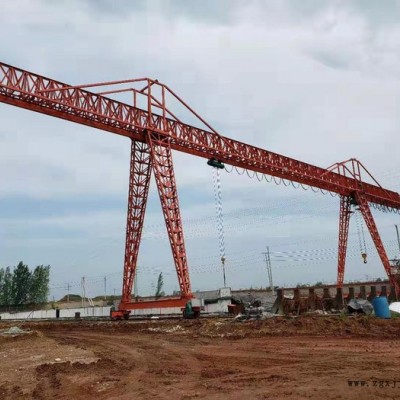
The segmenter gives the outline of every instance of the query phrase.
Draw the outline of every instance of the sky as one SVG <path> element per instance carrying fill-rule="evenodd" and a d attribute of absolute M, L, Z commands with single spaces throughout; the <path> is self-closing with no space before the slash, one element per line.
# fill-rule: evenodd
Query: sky
<path fill-rule="evenodd" d="M 234 1 L 85 1 L 16 0 L 0 3 L 0 60 L 6 63 L 71 84 L 77 84 L 143 77 L 155 78 L 168 85 L 221 134 L 322 167 L 354 157 L 360 160 L 383 186 L 396 191 L 400 189 L 399 180 L 398 133 L 400 125 L 400 1 L 393 1 Z M 79 294 L 81 277 L 85 275 L 90 295 L 121 293 L 128 184 L 130 141 L 126 138 L 0 103 L 0 266 L 14 266 L 21 260 L 33 267 L 40 264 L 51 264 L 51 295 L 58 299 L 69 291 Z M 227 284 L 233 288 L 265 287 L 268 281 L 263 252 L 270 247 L 274 284 L 289 286 L 299 283 L 334 282 L 336 278 L 339 199 L 331 196 L 250 178 L 228 168 L 221 175 Z M 174 151 L 174 163 L 193 290 L 217 289 L 223 285 L 220 261 L 212 172 L 205 160 Z M 178 285 L 155 184 L 152 179 L 138 266 L 138 295 L 153 294 L 158 274 L 163 271 L 166 292 L 177 290 Z M 351 223 L 345 280 L 384 277 L 384 272 L 366 228 L 353 216 Z M 394 224 L 400 223 L 400 216 L 373 211 L 390 259 L 398 255 Z M 360 257 L 364 233 L 369 263 L 363 264 Z M 171 104 L 175 112 L 187 117 L 176 104 Z"/>

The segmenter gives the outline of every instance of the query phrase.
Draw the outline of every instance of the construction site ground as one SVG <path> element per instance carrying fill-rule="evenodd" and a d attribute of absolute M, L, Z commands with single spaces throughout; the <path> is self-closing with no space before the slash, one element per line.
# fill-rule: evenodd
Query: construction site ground
<path fill-rule="evenodd" d="M 384 320 L 363 316 L 302 316 L 297 318 L 281 317 L 259 321 L 238 322 L 231 319 L 212 318 L 195 320 L 162 320 L 107 322 L 86 321 L 34 322 L 25 323 L 21 328 L 31 333 L 15 336 L 0 336 L 0 399 L 189 399 L 347 399 L 400 399 L 400 319 Z M 10 321 L 0 323 L 0 329 L 19 325 Z"/>

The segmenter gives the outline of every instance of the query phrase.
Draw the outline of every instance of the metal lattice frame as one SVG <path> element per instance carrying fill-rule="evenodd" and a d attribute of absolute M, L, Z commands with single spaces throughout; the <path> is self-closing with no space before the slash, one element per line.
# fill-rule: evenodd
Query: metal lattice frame
<path fill-rule="evenodd" d="M 2 102 L 125 136 L 140 142 L 147 142 L 146 134 L 148 130 L 156 132 L 168 142 L 172 149 L 206 158 L 215 158 L 227 164 L 331 191 L 343 195 L 350 196 L 361 187 L 368 202 L 400 210 L 400 195 L 377 185 L 361 182 L 353 177 L 345 175 L 339 168 L 337 172 L 309 164 L 225 137 L 213 131 L 209 131 L 186 124 L 174 117 L 166 118 L 166 114 L 171 115 L 161 101 L 156 104 L 161 111 L 161 115 L 152 111 L 155 106 L 149 93 L 148 110 L 144 110 L 83 89 L 82 86 L 71 86 L 0 62 L 0 102 Z M 149 79 L 149 86 L 159 84 Z M 100 86 L 97 84 L 84 87 Z M 108 86 L 114 82 L 107 82 Z"/>
<path fill-rule="evenodd" d="M 369 206 L 368 202 L 365 198 L 362 193 L 355 193 L 355 198 L 362 214 L 376 248 L 382 263 L 391 283 L 395 288 L 398 294 L 398 283 L 397 281 L 391 272 L 390 262 L 385 250 L 383 243 L 380 236 L 375 222 Z"/>
<path fill-rule="evenodd" d="M 339 227 L 339 233 L 338 256 L 338 260 L 337 283 L 338 287 L 343 287 L 344 275 L 346 258 L 348 237 L 350 217 L 351 213 L 351 198 L 347 196 L 340 196 L 340 204 Z"/>
<path fill-rule="evenodd" d="M 136 274 L 137 261 L 143 226 L 151 175 L 151 159 L 149 146 L 145 143 L 132 141 L 131 146 L 130 174 L 129 181 L 128 205 L 125 250 L 122 302 L 125 303 L 130 301 L 134 281 Z"/>
<path fill-rule="evenodd" d="M 172 252 L 176 269 L 182 297 L 191 298 L 191 289 L 187 259 L 185 247 L 183 230 L 174 171 L 171 148 L 167 142 L 162 142 L 155 134 L 148 134 L 148 140 L 152 158 L 154 174 L 158 190 L 165 221 Z"/>

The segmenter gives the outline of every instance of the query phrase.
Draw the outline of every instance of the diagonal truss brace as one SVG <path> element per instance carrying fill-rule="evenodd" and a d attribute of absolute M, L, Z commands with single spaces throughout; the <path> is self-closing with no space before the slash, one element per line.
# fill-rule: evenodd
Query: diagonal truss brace
<path fill-rule="evenodd" d="M 154 174 L 158 190 L 168 234 L 177 273 L 182 297 L 191 298 L 191 289 L 187 259 L 181 218 L 172 158 L 172 151 L 168 139 L 163 141 L 156 133 L 148 133 L 147 138 L 151 153 Z"/>
<path fill-rule="evenodd" d="M 348 196 L 340 196 L 340 205 L 339 228 L 339 233 L 338 256 L 337 286 L 341 289 L 343 286 L 344 276 L 346 257 L 347 251 L 347 247 L 349 228 L 350 217 L 351 213 L 351 198 Z"/>
<path fill-rule="evenodd" d="M 127 216 L 126 239 L 125 247 L 124 268 L 122 303 L 130 302 L 133 284 L 135 278 L 139 248 L 140 244 L 147 201 L 150 181 L 151 167 L 151 159 L 150 150 L 148 144 L 134 141 L 132 139 L 131 148 L 130 173 L 129 182 L 128 209 Z"/>
<path fill-rule="evenodd" d="M 355 192 L 355 199 L 360 209 L 378 253 L 388 277 L 389 277 L 391 285 L 395 287 L 395 292 L 399 293 L 398 283 L 394 276 L 391 272 L 390 262 L 387 255 L 382 241 L 369 206 L 368 202 L 361 192 Z"/>

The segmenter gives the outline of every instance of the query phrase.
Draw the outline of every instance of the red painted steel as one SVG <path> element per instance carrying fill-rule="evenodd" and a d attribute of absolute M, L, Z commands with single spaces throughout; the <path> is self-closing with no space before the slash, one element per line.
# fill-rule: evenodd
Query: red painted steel
<path fill-rule="evenodd" d="M 171 150 L 176 150 L 209 159 L 213 158 L 230 165 L 331 191 L 343 197 L 360 198 L 363 203 L 363 213 L 387 272 L 386 255 L 371 215 L 368 203 L 400 210 L 400 194 L 383 188 L 373 178 L 374 184 L 368 183 L 362 180 L 362 171 L 372 177 L 362 164 L 353 159 L 334 165 L 327 169 L 318 167 L 228 138 L 220 135 L 170 89 L 157 81 L 146 78 L 94 84 L 71 86 L 0 62 L 0 101 L 9 104 L 128 137 L 137 142 L 150 144 L 152 161 L 156 162 L 155 173 L 171 245 L 173 251 L 182 293 L 189 294 L 190 288 L 180 215 L 172 166 Z M 140 90 L 132 88 L 102 92 L 108 94 L 131 90 L 133 94 L 134 106 L 129 105 L 86 90 L 83 88 L 110 85 L 117 83 L 141 83 L 146 85 Z M 167 108 L 165 99 L 168 92 L 207 127 L 209 131 L 183 123 Z M 140 241 L 139 227 L 133 227 L 129 248 L 124 275 L 124 281 L 129 282 L 126 286 L 126 297 L 131 287 L 135 261 L 135 236 Z M 340 229 L 339 257 L 342 270 L 338 271 L 338 276 L 342 281 L 344 269 L 344 244 L 346 220 L 344 216 Z M 141 95 L 146 96 L 147 110 L 137 107 L 136 99 Z M 161 91 L 161 100 L 157 99 L 155 92 L 157 88 Z M 139 226 L 144 220 L 139 219 Z M 153 112 L 157 109 L 161 114 Z"/>
<path fill-rule="evenodd" d="M 338 264 L 337 285 L 339 288 L 343 287 L 344 276 L 347 247 L 348 238 L 349 226 L 351 211 L 351 201 L 350 197 L 346 196 L 340 196 L 340 205 L 339 228 L 339 233 L 338 256 Z"/>
<path fill-rule="evenodd" d="M 184 297 L 175 298 L 171 297 L 166 297 L 161 299 L 155 300 L 137 301 L 124 304 L 123 307 L 124 310 L 148 309 L 172 308 L 177 307 L 181 308 L 186 306 L 188 299 Z"/>
<path fill-rule="evenodd" d="M 138 255 L 147 201 L 150 182 L 151 170 L 151 157 L 149 147 L 147 143 L 132 141 L 131 146 L 130 176 L 129 181 L 128 205 L 125 250 L 124 265 L 123 290 L 121 302 L 126 303 L 130 302 L 134 279 L 135 280 Z"/>
<path fill-rule="evenodd" d="M 386 272 L 390 280 L 391 285 L 395 287 L 396 294 L 399 294 L 399 289 L 397 280 L 395 276 L 391 273 L 391 269 L 390 262 L 387 255 L 376 225 L 374 219 L 367 201 L 362 192 L 355 192 L 355 199 L 358 205 L 363 216 L 367 226 L 380 258 Z"/>
<path fill-rule="evenodd" d="M 187 298 L 191 298 L 191 289 L 187 259 L 185 247 L 183 230 L 178 198 L 176 183 L 172 160 L 172 152 L 170 147 L 168 141 L 162 141 L 157 134 L 152 134 L 148 133 L 148 140 L 151 151 L 153 164 L 153 168 L 163 212 L 177 273 L 182 297 Z"/>

